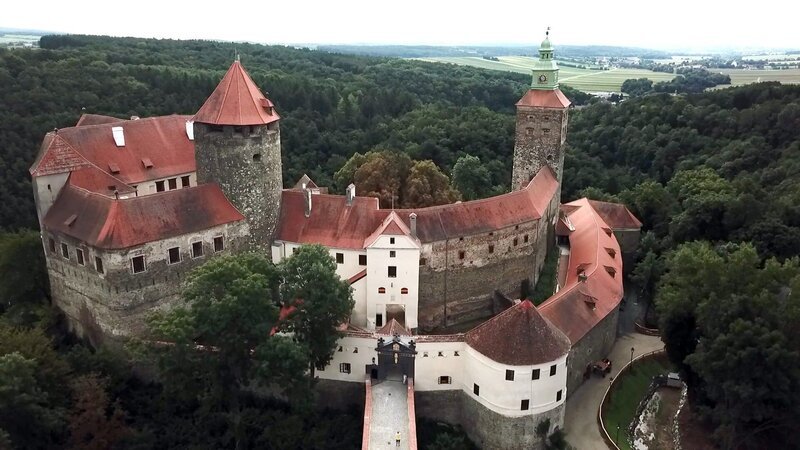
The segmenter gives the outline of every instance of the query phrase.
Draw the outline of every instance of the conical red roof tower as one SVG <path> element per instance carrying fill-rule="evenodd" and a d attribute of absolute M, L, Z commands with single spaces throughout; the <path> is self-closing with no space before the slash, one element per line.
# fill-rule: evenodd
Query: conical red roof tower
<path fill-rule="evenodd" d="M 256 125 L 263 125 L 279 120 L 279 115 L 275 111 L 273 103 L 262 94 L 238 59 L 231 66 L 216 88 L 192 119 L 196 122 L 217 125 L 231 125 L 235 126 Z"/>

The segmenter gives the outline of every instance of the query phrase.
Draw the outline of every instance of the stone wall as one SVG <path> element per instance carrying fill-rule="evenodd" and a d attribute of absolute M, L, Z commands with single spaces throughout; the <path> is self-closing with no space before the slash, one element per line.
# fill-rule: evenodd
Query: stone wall
<path fill-rule="evenodd" d="M 270 125 L 246 127 L 235 127 L 226 126 L 219 130 L 208 125 L 198 123 L 194 123 L 196 168 L 198 185 L 213 182 L 218 183 L 227 198 L 249 221 L 251 232 L 251 245 L 269 253 L 276 226 L 279 219 L 282 186 L 282 169 L 279 125 L 275 122 Z"/>
<path fill-rule="evenodd" d="M 568 359 L 567 397 L 571 395 L 579 388 L 583 381 L 587 366 L 592 363 L 608 356 L 616 340 L 619 311 L 618 306 L 577 342 L 572 346 Z"/>
<path fill-rule="evenodd" d="M 424 264 L 420 265 L 419 323 L 421 332 L 488 317 L 499 312 L 493 298 L 495 291 L 512 298 L 520 298 L 523 285 L 527 284 L 528 292 L 532 292 L 544 263 L 552 235 L 552 219 L 558 206 L 558 198 L 554 196 L 541 219 L 523 223 L 491 232 L 439 241 L 423 245 L 421 254 Z"/>
<path fill-rule="evenodd" d="M 460 424 L 475 443 L 481 448 L 514 450 L 531 449 L 535 450 L 544 449 L 541 442 L 535 431 L 538 424 L 543 420 L 550 419 L 550 432 L 563 425 L 565 403 L 545 413 L 515 418 L 506 417 L 489 410 L 460 390 L 450 391 L 415 392 L 416 411 L 418 416 L 453 424 Z"/>
<path fill-rule="evenodd" d="M 142 335 L 146 330 L 146 319 L 155 310 L 172 308 L 179 299 L 183 283 L 188 273 L 215 255 L 212 238 L 223 235 L 225 248 L 220 254 L 241 251 L 248 235 L 248 226 L 244 221 L 224 225 L 199 232 L 163 240 L 124 250 L 105 250 L 94 248 L 67 236 L 58 234 L 43 233 L 47 266 L 50 279 L 53 302 L 64 312 L 69 329 L 97 346 L 110 339 Z M 131 257 L 145 255 L 146 267 L 145 272 L 133 274 L 131 268 Z M 168 248 L 180 247 L 181 262 L 168 265 Z M 196 258 L 191 257 L 191 242 L 203 241 L 204 256 Z M 103 260 L 103 274 L 96 271 L 95 256 Z M 82 249 L 84 256 L 84 265 L 78 264 L 76 256 L 77 249 Z M 68 245 L 69 259 L 64 258 L 61 252 L 61 243 Z M 51 237 L 55 243 L 56 251 L 52 252 L 49 247 Z"/>
<path fill-rule="evenodd" d="M 538 171 L 546 165 L 551 167 L 556 174 L 560 185 L 562 179 L 564 158 L 564 145 L 567 133 L 568 109 L 552 108 L 539 108 L 518 106 L 516 117 L 515 143 L 512 178 L 512 189 L 516 190 L 527 184 Z"/>

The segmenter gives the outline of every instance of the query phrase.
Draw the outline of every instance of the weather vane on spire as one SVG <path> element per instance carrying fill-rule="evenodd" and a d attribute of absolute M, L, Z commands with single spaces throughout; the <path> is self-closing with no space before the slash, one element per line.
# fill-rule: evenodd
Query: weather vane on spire
<path fill-rule="evenodd" d="M 550 37 L 549 36 L 550 27 L 548 26 L 546 30 L 546 37 Z"/>

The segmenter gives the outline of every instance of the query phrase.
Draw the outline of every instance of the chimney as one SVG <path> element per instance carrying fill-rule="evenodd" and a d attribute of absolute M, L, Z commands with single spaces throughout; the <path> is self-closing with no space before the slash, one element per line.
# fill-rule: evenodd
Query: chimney
<path fill-rule="evenodd" d="M 409 214 L 409 216 L 410 230 L 412 238 L 416 239 L 417 237 L 417 215 L 413 212 Z"/>
<path fill-rule="evenodd" d="M 310 217 L 311 212 L 312 208 L 312 193 L 310 189 L 304 188 L 305 208 L 305 217 Z"/>
<path fill-rule="evenodd" d="M 115 143 L 117 147 L 124 147 L 125 145 L 125 141 L 123 129 L 121 126 L 112 127 L 112 133 Z"/>
<path fill-rule="evenodd" d="M 352 206 L 355 196 L 355 185 L 352 183 L 347 187 L 346 192 L 346 205 L 348 206 Z"/>
<path fill-rule="evenodd" d="M 585 281 L 589 278 L 588 277 L 585 272 L 586 271 L 582 271 L 578 274 L 578 278 L 579 282 L 587 282 Z"/>
<path fill-rule="evenodd" d="M 194 140 L 194 134 L 193 121 L 186 121 L 185 126 L 186 133 L 189 140 Z"/>

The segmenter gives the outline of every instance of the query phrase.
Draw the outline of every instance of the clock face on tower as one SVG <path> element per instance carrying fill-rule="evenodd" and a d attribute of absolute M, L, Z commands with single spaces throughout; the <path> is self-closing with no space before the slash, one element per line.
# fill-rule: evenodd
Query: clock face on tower
<path fill-rule="evenodd" d="M 540 83 L 543 83 L 547 81 L 547 76 L 545 74 L 541 74 L 538 79 Z"/>

